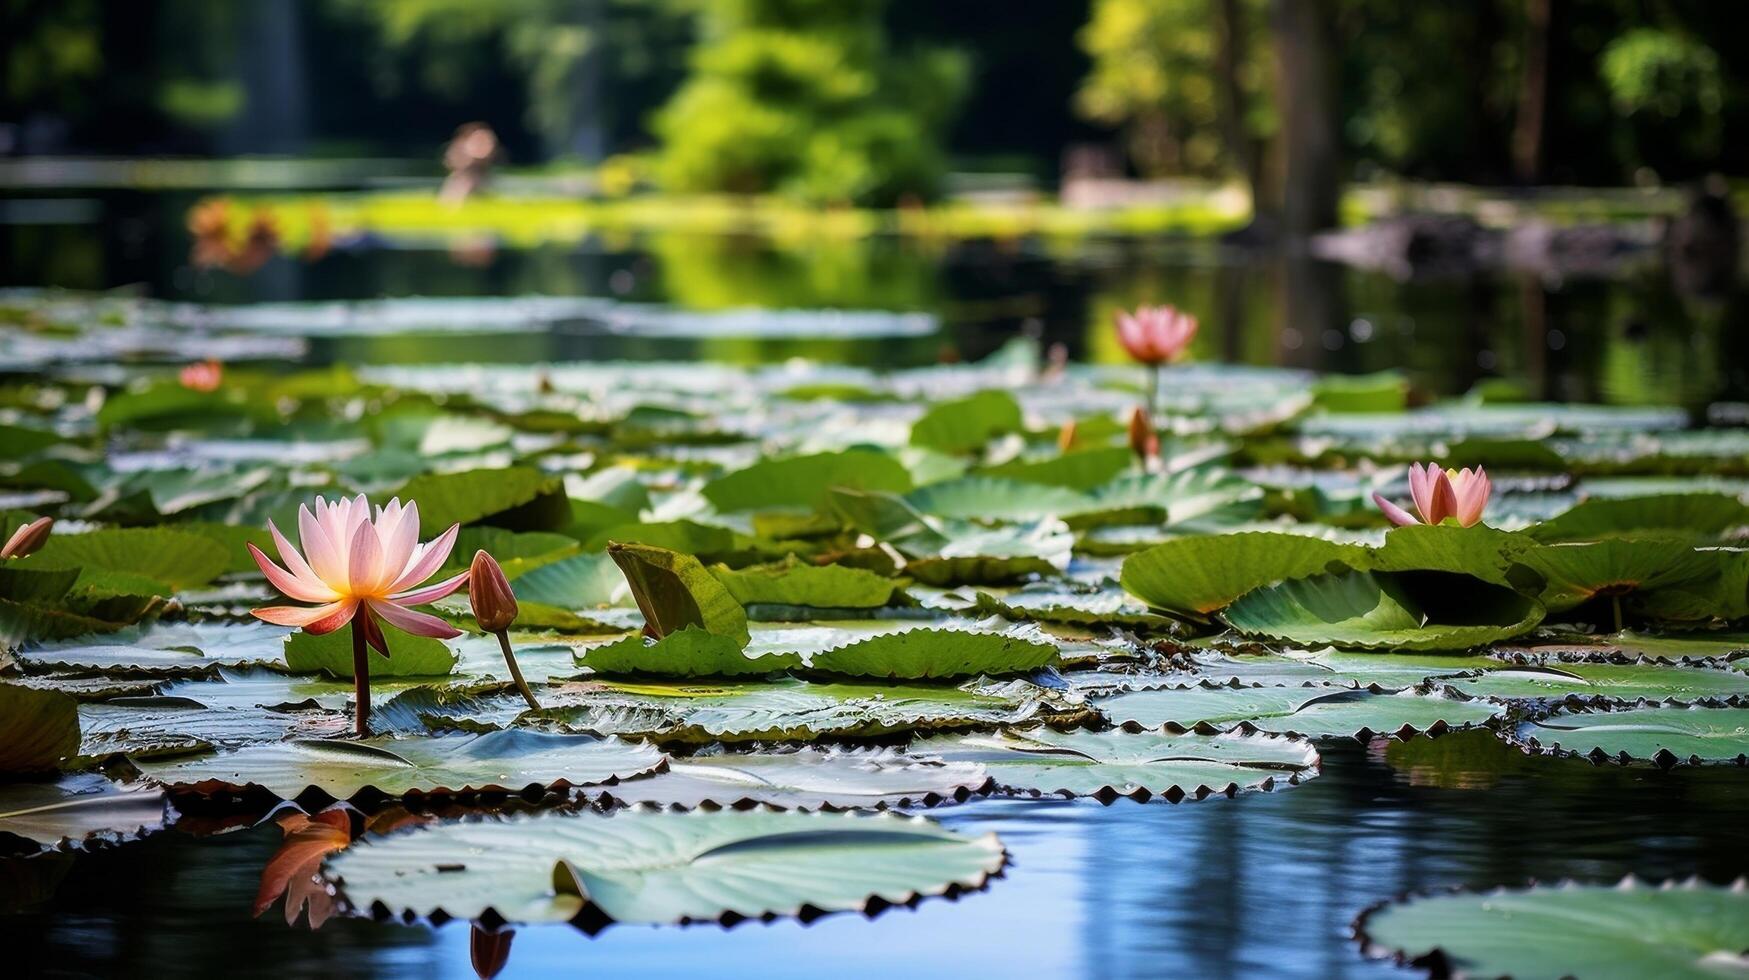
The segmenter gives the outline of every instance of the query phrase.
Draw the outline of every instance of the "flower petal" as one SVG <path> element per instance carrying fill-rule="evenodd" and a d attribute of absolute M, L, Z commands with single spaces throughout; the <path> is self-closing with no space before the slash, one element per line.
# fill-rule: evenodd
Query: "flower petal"
<path fill-rule="evenodd" d="M 320 497 L 316 499 L 316 514 L 307 507 L 300 506 L 298 516 L 300 537 L 308 563 L 316 576 L 337 593 L 348 591 L 349 582 L 345 561 L 328 529 L 328 515 L 331 511 Z"/>
<path fill-rule="evenodd" d="M 1464 487 L 1462 492 L 1459 496 L 1457 517 L 1463 526 L 1472 526 L 1480 521 L 1491 493 L 1491 480 L 1479 466 Z"/>
<path fill-rule="evenodd" d="M 1431 492 L 1430 511 L 1422 515 L 1428 524 L 1437 524 L 1449 517 L 1456 516 L 1458 511 L 1456 494 L 1451 482 L 1444 470 L 1435 468 L 1431 480 Z"/>
<path fill-rule="evenodd" d="M 358 605 L 355 600 L 347 599 L 314 607 L 279 606 L 258 608 L 250 611 L 256 618 L 278 625 L 304 628 L 306 632 L 317 636 L 336 630 L 351 620 Z"/>
<path fill-rule="evenodd" d="M 377 532 L 384 551 L 384 567 L 389 570 L 392 578 L 398 578 L 411 562 L 418 545 L 419 520 L 416 503 L 410 503 L 403 509 L 397 501 L 391 501 L 391 505 L 377 523 Z"/>
<path fill-rule="evenodd" d="M 313 586 L 319 584 L 323 590 L 332 594 L 316 601 L 328 601 L 337 595 L 315 573 L 303 556 L 278 529 L 272 520 L 268 520 L 267 526 L 285 568 L 295 577 Z"/>
<path fill-rule="evenodd" d="M 380 616 L 388 623 L 410 634 L 441 639 L 447 639 L 462 635 L 461 631 L 438 617 L 405 608 L 391 601 L 374 599 L 368 601 L 371 611 Z"/>
<path fill-rule="evenodd" d="M 338 598 L 337 594 L 318 581 L 307 581 L 278 566 L 250 541 L 246 547 L 269 582 L 286 596 L 295 600 L 307 602 L 330 602 Z"/>
<path fill-rule="evenodd" d="M 422 588 L 394 594 L 389 597 L 390 601 L 404 605 L 420 605 L 435 601 L 452 593 L 468 581 L 469 573 L 465 571 L 452 577 Z"/>
<path fill-rule="evenodd" d="M 1428 517 L 1432 501 L 1430 479 L 1432 466 L 1425 467 L 1419 463 L 1412 463 L 1409 468 L 1408 479 L 1412 500 L 1417 511 L 1424 519 Z M 1430 520 L 1429 523 L 1438 523 Z"/>
<path fill-rule="evenodd" d="M 459 523 L 453 525 L 439 537 L 426 544 L 386 591 L 397 592 L 418 585 L 440 568 L 453 549 L 459 530 Z"/>
<path fill-rule="evenodd" d="M 1415 517 L 1380 494 L 1376 492 L 1371 496 L 1375 503 L 1392 523 L 1397 526 L 1411 525 L 1420 523 Z"/>
<path fill-rule="evenodd" d="M 360 595 L 371 595 L 379 593 L 387 582 L 391 573 L 385 567 L 383 549 L 374 528 L 368 521 L 363 521 L 353 530 L 348 563 L 348 572 L 352 593 Z"/>

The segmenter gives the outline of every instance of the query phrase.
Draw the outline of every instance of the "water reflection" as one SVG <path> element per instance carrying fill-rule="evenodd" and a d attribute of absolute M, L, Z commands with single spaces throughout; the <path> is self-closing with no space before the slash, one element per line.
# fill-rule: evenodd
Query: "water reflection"
<path fill-rule="evenodd" d="M 25 958 L 27 976 L 50 970 L 111 975 L 142 962 L 164 975 L 234 974 L 240 964 L 269 964 L 285 975 L 437 976 L 530 975 L 577 972 L 792 976 L 881 973 L 960 977 L 1004 963 L 1033 975 L 1371 977 L 1405 976 L 1386 964 L 1363 961 L 1347 934 L 1350 921 L 1366 906 L 1402 891 L 1454 885 L 1484 886 L 1568 877 L 1610 882 L 1629 872 L 1651 878 L 1696 874 L 1720 882 L 1749 872 L 1749 788 L 1734 767 L 1658 771 L 1521 755 L 1478 733 L 1405 743 L 1335 743 L 1324 748 L 1323 775 L 1296 788 L 1176 805 L 1161 803 L 985 800 L 933 810 L 930 816 L 962 834 L 998 833 L 1012 856 L 1010 867 L 983 892 L 888 910 L 873 920 L 852 914 L 721 927 L 610 927 L 592 937 L 571 926 L 521 929 L 508 967 L 501 962 L 507 941 L 456 923 L 436 928 L 335 917 L 313 933 L 251 916 L 256 879 L 292 839 L 271 823 L 202 839 L 172 830 L 120 848 L 60 859 L 62 876 L 31 909 L 0 917 L 0 941 Z"/>
<path fill-rule="evenodd" d="M 1749 307 L 1740 281 L 1713 276 L 1705 289 L 1682 288 L 1681 270 L 1653 260 L 1629 264 L 1605 279 L 1474 269 L 1437 278 L 1398 278 L 1310 257 L 1225 249 L 1209 242 L 1138 240 L 941 240 L 882 236 L 791 241 L 676 233 L 597 237 L 572 244 L 512 248 L 491 235 L 463 236 L 418 247 L 369 239 L 333 241 L 323 233 L 288 253 L 261 248 L 274 235 L 227 217 L 223 223 L 189 194 L 112 194 L 103 198 L 101 224 L 0 226 L 12 259 L 0 273 L 0 283 L 100 288 L 134 283 L 151 295 L 222 303 L 391 296 L 594 296 L 699 309 L 864 309 L 930 312 L 943 319 L 942 335 L 902 340 L 579 337 L 543 329 L 527 335 L 463 338 L 443 345 L 382 339 L 317 344 L 314 359 L 517 361 L 604 358 L 712 358 L 747 364 L 801 356 L 867 365 L 916 365 L 936 361 L 945 349 L 975 359 L 1020 333 L 1061 345 L 1076 359 L 1123 361 L 1109 327 L 1114 310 L 1167 301 L 1198 315 L 1206 327 L 1193 352 L 1198 359 L 1293 365 L 1350 373 L 1403 368 L 1424 391 L 1458 395 L 1483 380 L 1502 379 L 1523 397 L 1702 406 L 1712 399 L 1749 397 Z"/>

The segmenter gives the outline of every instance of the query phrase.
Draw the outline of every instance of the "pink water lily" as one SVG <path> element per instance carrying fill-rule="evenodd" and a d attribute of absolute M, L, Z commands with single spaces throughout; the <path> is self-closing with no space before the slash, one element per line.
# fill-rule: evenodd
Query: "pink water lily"
<path fill-rule="evenodd" d="M 1186 350 L 1198 331 L 1199 323 L 1196 317 L 1168 305 L 1152 307 L 1141 307 L 1132 312 L 1118 312 L 1116 319 L 1119 341 L 1132 358 L 1144 364 L 1157 365 L 1177 360 Z"/>
<path fill-rule="evenodd" d="M 291 599 L 316 605 L 263 607 L 252 611 L 257 618 L 279 625 L 299 627 L 312 634 L 327 634 L 352 622 L 371 646 L 386 656 L 389 650 L 376 618 L 413 635 L 449 639 L 462 633 L 438 617 L 409 608 L 445 597 L 467 583 L 467 572 L 420 588 L 447 560 L 459 531 L 458 523 L 429 543 L 419 543 L 419 517 L 416 502 L 402 506 L 397 498 L 377 508 L 374 522 L 365 496 L 331 502 L 318 497 L 313 509 L 300 505 L 298 517 L 301 552 L 292 546 L 270 520 L 268 527 L 285 567 L 279 566 L 251 543 L 248 548 L 270 583 Z"/>
<path fill-rule="evenodd" d="M 1454 516 L 1462 526 L 1469 527 L 1480 522 L 1491 492 L 1491 482 L 1483 468 L 1452 470 L 1442 469 L 1433 463 L 1423 464 L 1410 465 L 1408 476 L 1413 504 L 1420 517 L 1412 514 L 1375 492 L 1372 498 L 1391 522 L 1398 526 L 1421 523 L 1436 525 Z"/>

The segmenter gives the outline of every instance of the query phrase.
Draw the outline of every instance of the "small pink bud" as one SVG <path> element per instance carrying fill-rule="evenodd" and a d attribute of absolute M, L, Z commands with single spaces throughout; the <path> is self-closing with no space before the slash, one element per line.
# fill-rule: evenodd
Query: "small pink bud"
<path fill-rule="evenodd" d="M 0 559 L 23 558 L 39 550 L 49 537 L 54 522 L 52 517 L 43 517 L 18 528 L 0 548 Z"/>
<path fill-rule="evenodd" d="M 469 571 L 468 588 L 470 605 L 481 629 L 489 633 L 500 633 L 508 629 L 518 616 L 519 610 L 514 594 L 499 564 L 484 549 L 476 552 Z"/>
<path fill-rule="evenodd" d="M 1159 454 L 1159 439 L 1145 410 L 1138 406 L 1131 414 L 1128 427 L 1128 444 L 1137 457 L 1145 463 Z"/>

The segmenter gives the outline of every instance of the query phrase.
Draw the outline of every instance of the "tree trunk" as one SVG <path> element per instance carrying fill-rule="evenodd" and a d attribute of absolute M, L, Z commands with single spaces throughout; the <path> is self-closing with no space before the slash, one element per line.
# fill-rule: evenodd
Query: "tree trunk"
<path fill-rule="evenodd" d="M 1281 212 L 1282 230 L 1289 238 L 1302 238 L 1337 225 L 1341 181 L 1341 166 L 1338 133 L 1336 59 L 1333 31 L 1335 16 L 1333 0 L 1273 0 L 1271 21 L 1277 67 L 1278 102 L 1282 118 L 1281 136 L 1285 161 Z"/>
<path fill-rule="evenodd" d="M 1516 179 L 1523 184 L 1534 184 L 1540 177 L 1547 97 L 1549 54 L 1549 40 L 1552 0 L 1526 0 L 1526 34 L 1516 116 L 1512 140 L 1513 168 Z"/>
<path fill-rule="evenodd" d="M 1265 184 L 1263 146 L 1246 129 L 1246 120 L 1249 114 L 1249 103 L 1239 77 L 1240 65 L 1245 56 L 1248 39 L 1240 0 L 1211 0 L 1216 39 L 1215 65 L 1220 94 L 1220 111 L 1222 135 L 1228 155 L 1244 175 L 1251 195 L 1254 226 L 1273 209 L 1275 203 Z"/>

